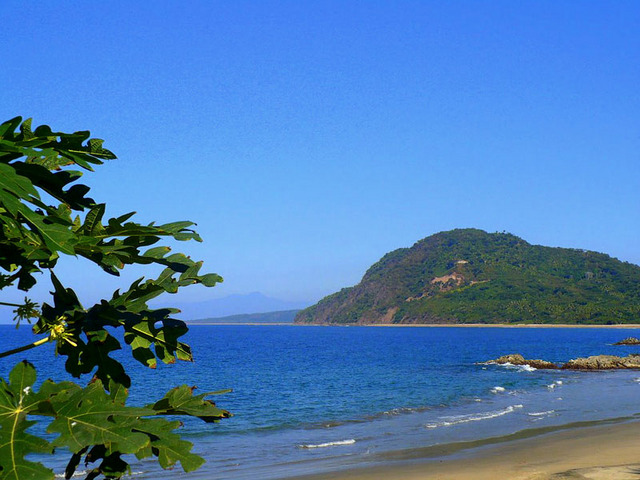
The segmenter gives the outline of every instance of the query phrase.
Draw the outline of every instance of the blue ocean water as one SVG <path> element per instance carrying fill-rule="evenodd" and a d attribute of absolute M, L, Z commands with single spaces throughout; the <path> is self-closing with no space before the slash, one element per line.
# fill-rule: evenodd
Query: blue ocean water
<path fill-rule="evenodd" d="M 178 468 L 166 473 L 149 460 L 134 464 L 132 478 L 239 479 L 271 479 L 402 460 L 416 456 L 437 456 L 511 435 L 532 434 L 580 422 L 617 421 L 640 414 L 640 371 L 585 372 L 551 371 L 483 364 L 488 360 L 511 352 L 558 362 L 585 355 L 640 353 L 640 348 L 610 345 L 638 332 L 630 329 L 572 328 L 512 328 L 432 327 L 426 328 L 221 326 L 192 326 L 186 340 L 194 350 L 195 362 L 164 366 L 152 371 L 122 356 L 134 383 L 129 395 L 133 403 L 144 404 L 176 384 L 196 385 L 201 392 L 232 388 L 234 392 L 213 398 L 219 406 L 234 413 L 234 417 L 214 425 L 188 420 L 181 432 L 208 461 L 202 469 L 187 475 Z M 52 345 L 0 361 L 0 373 L 5 379 L 11 366 L 24 357 L 36 364 L 41 378 L 65 379 L 62 357 L 52 361 Z M 33 340 L 29 330 L 0 325 L 0 348 L 4 350 Z M 50 463 L 58 471 L 63 471 L 65 456 Z"/>

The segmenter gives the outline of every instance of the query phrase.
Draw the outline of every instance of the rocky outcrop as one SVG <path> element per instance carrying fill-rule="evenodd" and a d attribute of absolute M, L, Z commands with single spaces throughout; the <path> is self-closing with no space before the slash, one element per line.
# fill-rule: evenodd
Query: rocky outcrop
<path fill-rule="evenodd" d="M 571 360 L 561 366 L 545 360 L 531 360 L 525 359 L 521 354 L 509 354 L 487 362 L 487 364 L 495 364 L 526 365 L 538 369 L 588 370 L 634 369 L 640 369 L 640 354 L 632 354 L 626 357 L 610 355 L 599 355 L 587 357 L 582 357 Z"/>
<path fill-rule="evenodd" d="M 640 355 L 630 355 L 626 357 L 622 357 L 610 355 L 598 355 L 585 358 L 579 358 L 571 360 L 563 365 L 561 369 L 576 370 L 597 370 L 620 369 L 640 369 Z"/>
<path fill-rule="evenodd" d="M 633 337 L 629 337 L 613 344 L 614 345 L 640 345 L 640 339 Z"/>
<path fill-rule="evenodd" d="M 538 369 L 559 369 L 558 365 L 548 361 L 536 359 L 530 360 L 525 359 L 522 355 L 518 354 L 510 354 L 502 356 L 497 359 L 488 362 L 486 363 L 499 364 L 526 365 Z"/>

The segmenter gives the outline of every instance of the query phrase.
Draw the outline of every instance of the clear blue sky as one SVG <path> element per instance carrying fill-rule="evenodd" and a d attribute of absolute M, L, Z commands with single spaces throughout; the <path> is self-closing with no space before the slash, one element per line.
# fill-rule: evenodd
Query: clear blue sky
<path fill-rule="evenodd" d="M 280 299 L 312 301 L 358 281 L 369 266 L 387 252 L 437 232 L 462 227 L 511 232 L 532 243 L 596 250 L 638 264 L 640 259 L 640 1 L 483 1 L 353 2 L 71 1 L 57 2 L 4 0 L 0 8 L 0 116 L 5 119 L 21 115 L 63 131 L 88 129 L 120 158 L 84 178 L 96 199 L 107 201 L 112 216 L 136 209 L 139 222 L 192 219 L 206 242 L 181 245 L 182 250 L 204 260 L 207 270 L 221 274 L 226 281 L 219 289 L 187 289 L 184 299 L 193 301 L 256 290 Z M 69 282 L 88 300 L 130 281 L 105 280 L 99 271 L 70 261 L 64 267 Z"/>

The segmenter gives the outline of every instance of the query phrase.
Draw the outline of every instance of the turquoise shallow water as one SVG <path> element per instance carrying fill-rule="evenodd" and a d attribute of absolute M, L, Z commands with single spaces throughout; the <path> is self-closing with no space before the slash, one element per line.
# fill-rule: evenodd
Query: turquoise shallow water
<path fill-rule="evenodd" d="M 216 398 L 218 405 L 233 412 L 234 417 L 214 426 L 188 420 L 182 432 L 209 461 L 201 470 L 185 476 L 179 469 L 163 473 L 151 461 L 136 464 L 133 478 L 266 479 L 380 463 L 412 456 L 405 452 L 420 449 L 419 455 L 439 455 L 456 450 L 456 442 L 476 442 L 492 437 L 502 437 L 519 432 L 542 431 L 577 422 L 628 418 L 640 413 L 640 372 L 576 372 L 546 371 L 482 364 L 487 360 L 508 353 L 520 352 L 526 357 L 562 362 L 576 357 L 604 353 L 626 355 L 640 348 L 612 346 L 613 342 L 638 333 L 627 329 L 491 328 L 380 328 L 352 327 L 232 326 L 193 326 L 187 337 L 197 359 L 193 364 L 181 363 L 152 371 L 127 360 L 134 383 L 131 393 L 132 402 L 144 403 L 175 384 L 197 385 L 200 392 L 231 388 L 235 391 Z M 38 366 L 41 377 L 64 378 L 62 357 L 52 362 L 49 347 L 30 352 L 27 357 Z M 26 342 L 30 337 L 29 330 L 0 325 L 2 350 Z M 19 357 L 0 361 L 0 373 L 4 376 Z M 62 460 L 52 462 L 61 471 Z"/>

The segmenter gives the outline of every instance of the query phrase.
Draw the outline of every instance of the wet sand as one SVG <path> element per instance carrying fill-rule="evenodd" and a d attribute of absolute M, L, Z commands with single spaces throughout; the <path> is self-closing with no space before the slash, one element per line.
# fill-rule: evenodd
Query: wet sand
<path fill-rule="evenodd" d="M 623 424 L 577 428 L 491 446 L 470 450 L 454 456 L 425 460 L 416 459 L 410 462 L 299 477 L 298 480 L 318 480 L 322 479 L 341 480 L 640 480 L 640 420 Z"/>

